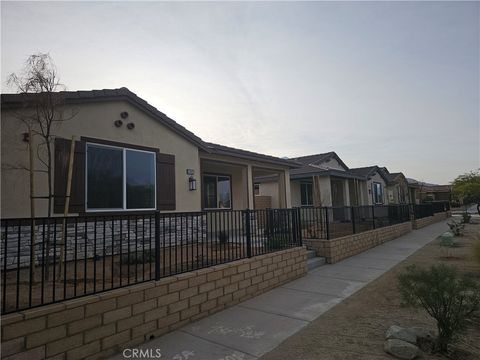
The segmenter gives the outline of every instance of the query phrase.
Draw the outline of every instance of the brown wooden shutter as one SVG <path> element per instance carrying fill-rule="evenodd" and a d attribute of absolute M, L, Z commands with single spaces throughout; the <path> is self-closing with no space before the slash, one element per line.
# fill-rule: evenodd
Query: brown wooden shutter
<path fill-rule="evenodd" d="M 55 138 L 54 163 L 54 212 L 63 214 L 64 210 L 69 157 L 71 140 L 59 138 Z M 69 213 L 81 213 L 85 211 L 85 141 L 75 141 L 75 149 L 70 200 Z"/>
<path fill-rule="evenodd" d="M 176 200 L 175 177 L 175 155 L 165 154 L 157 152 L 156 156 L 157 174 L 156 184 L 157 186 L 157 210 L 176 210 Z"/>

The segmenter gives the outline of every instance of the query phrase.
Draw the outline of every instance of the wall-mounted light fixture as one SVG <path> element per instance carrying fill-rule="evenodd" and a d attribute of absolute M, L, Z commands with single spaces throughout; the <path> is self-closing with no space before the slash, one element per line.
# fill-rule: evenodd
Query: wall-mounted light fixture
<path fill-rule="evenodd" d="M 192 176 L 190 176 L 189 179 L 189 190 L 192 191 L 196 190 L 196 179 Z"/>

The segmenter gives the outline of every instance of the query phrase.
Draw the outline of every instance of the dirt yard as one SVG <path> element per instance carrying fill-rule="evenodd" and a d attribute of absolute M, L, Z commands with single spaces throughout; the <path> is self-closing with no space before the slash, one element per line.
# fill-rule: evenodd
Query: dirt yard
<path fill-rule="evenodd" d="M 457 266 L 462 272 L 467 273 L 480 281 L 480 267 L 472 257 L 472 247 L 475 241 L 480 241 L 480 221 L 477 217 L 474 223 L 466 227 L 464 236 L 455 238 L 459 246 L 452 248 L 441 247 L 438 239 L 427 245 L 385 274 L 317 319 L 307 327 L 290 338 L 262 358 L 266 360 L 306 359 L 344 359 L 359 360 L 394 359 L 383 351 L 384 333 L 391 324 L 403 326 L 419 326 L 435 330 L 435 323 L 421 310 L 401 307 L 396 277 L 409 264 L 428 265 L 441 262 Z M 440 355 L 426 355 L 423 359 L 456 359 L 467 360 L 480 359 L 480 316 L 471 322 L 466 332 L 457 342 L 448 357 Z"/>
<path fill-rule="evenodd" d="M 6 285 L 6 290 L 2 297 L 5 312 L 9 312 L 30 307 L 108 290 L 127 285 L 155 279 L 155 264 L 154 251 L 149 251 L 145 247 L 146 255 L 144 260 L 142 256 L 142 250 L 130 252 L 130 258 L 127 254 L 101 257 L 85 261 L 81 259 L 76 262 L 70 261 L 60 274 L 66 274 L 66 276 L 57 277 L 59 266 L 50 266 L 49 271 L 51 275 L 48 280 L 42 281 L 45 269 L 37 266 L 35 280 L 30 286 L 30 268 L 22 268 L 19 273 L 16 269 L 2 273 L 2 280 Z M 199 245 L 193 243 L 189 245 L 160 248 L 160 276 L 165 277 L 184 272 L 190 271 L 247 257 L 245 247 L 234 244 L 209 244 Z M 269 251 L 265 247 L 253 246 L 253 254 L 259 254 Z M 140 255 L 139 261 L 134 260 Z"/>

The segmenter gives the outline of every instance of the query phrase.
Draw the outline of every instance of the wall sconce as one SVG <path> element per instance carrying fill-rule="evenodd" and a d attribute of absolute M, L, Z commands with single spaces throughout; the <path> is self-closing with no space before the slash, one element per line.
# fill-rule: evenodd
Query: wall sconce
<path fill-rule="evenodd" d="M 196 179 L 192 176 L 190 176 L 189 179 L 189 190 L 192 191 L 196 190 Z"/>

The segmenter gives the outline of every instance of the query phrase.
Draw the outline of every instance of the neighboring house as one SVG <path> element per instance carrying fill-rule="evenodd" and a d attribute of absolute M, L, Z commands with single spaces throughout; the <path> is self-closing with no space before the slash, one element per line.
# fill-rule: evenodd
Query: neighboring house
<path fill-rule="evenodd" d="M 290 171 L 291 204 L 295 207 L 322 206 L 331 206 L 336 207 L 356 205 L 362 205 L 366 200 L 366 185 L 363 176 L 354 174 L 350 172 L 347 166 L 338 156 L 335 152 L 328 152 L 328 153 L 305 156 L 291 159 L 301 164 L 301 166 Z M 259 184 L 259 196 L 275 194 L 275 179 L 271 177 L 257 177 L 254 181 Z M 276 201 L 272 195 L 272 197 L 272 204 Z"/>
<path fill-rule="evenodd" d="M 410 203 L 409 196 L 409 185 L 405 176 L 400 172 L 390 173 L 386 167 L 381 168 L 387 176 L 388 180 L 386 191 L 387 197 L 387 202 L 390 204 L 405 204 Z"/>
<path fill-rule="evenodd" d="M 424 184 L 421 190 L 420 196 L 425 200 L 442 201 L 452 201 L 452 187 L 453 186 L 449 185 Z"/>
<path fill-rule="evenodd" d="M 386 192 L 389 181 L 387 174 L 383 169 L 376 165 L 373 166 L 349 169 L 350 173 L 363 177 L 365 179 L 366 185 L 362 190 L 362 193 L 364 193 L 364 199 L 367 199 L 362 205 L 384 205 L 388 204 L 388 201 Z"/>
<path fill-rule="evenodd" d="M 420 202 L 420 193 L 419 195 L 420 189 L 420 185 L 418 181 L 414 179 L 408 178 L 406 178 L 408 184 L 409 198 L 409 202 L 412 204 L 419 204 Z"/>
<path fill-rule="evenodd" d="M 56 94 L 65 100 L 64 112 L 76 114 L 72 119 L 56 124 L 54 128 L 55 141 L 52 149 L 54 168 L 52 183 L 54 191 L 54 214 L 63 214 L 71 137 L 76 137 L 70 213 L 89 214 L 108 214 L 139 213 L 151 210 L 183 212 L 207 209 L 245 209 L 254 207 L 254 176 L 275 176 L 279 207 L 291 207 L 289 169 L 299 166 L 293 161 L 205 142 L 127 89 L 122 88 L 110 90 L 65 92 Z M 28 140 L 25 136 L 26 128 L 18 117 L 32 112 L 31 108 L 25 107 L 24 96 L 19 94 L 1 94 L 2 135 L 2 200 L 1 209 L 3 218 L 30 217 L 29 172 L 24 169 L 29 167 Z M 35 196 L 47 196 L 48 181 L 45 173 L 35 173 Z M 36 216 L 47 216 L 47 200 L 36 199 Z M 37 169 L 41 165 L 35 155 Z"/>
<path fill-rule="evenodd" d="M 410 199 L 412 203 L 417 203 L 435 201 L 452 201 L 452 185 L 441 185 L 423 182 L 411 178 L 407 178 L 408 184 L 410 191 L 411 196 Z"/>

